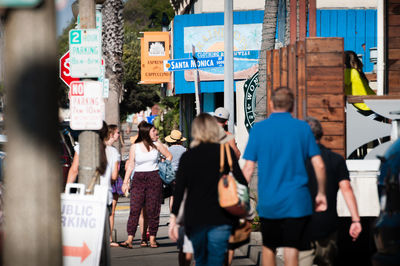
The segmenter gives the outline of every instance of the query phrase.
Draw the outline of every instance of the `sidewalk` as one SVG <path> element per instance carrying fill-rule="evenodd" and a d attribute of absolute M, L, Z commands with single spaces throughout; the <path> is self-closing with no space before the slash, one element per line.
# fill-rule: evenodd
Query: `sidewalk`
<path fill-rule="evenodd" d="M 258 266 L 261 265 L 262 240 L 261 232 L 252 232 L 251 235 L 250 239 L 250 243 L 244 245 L 236 250 L 235 251 L 235 256 L 237 253 L 241 253 L 256 265 Z M 284 266 L 283 257 L 283 250 L 278 248 L 277 250 L 276 261 L 276 266 Z"/>
<path fill-rule="evenodd" d="M 157 236 L 157 240 L 160 244 L 160 248 L 143 248 L 139 246 L 140 236 L 140 228 L 137 229 L 136 235 L 133 244 L 133 249 L 128 249 L 120 247 L 111 247 L 111 263 L 113 266 L 138 265 L 145 265 L 170 266 L 178 265 L 178 251 L 176 247 L 176 243 L 172 242 L 168 237 L 168 224 L 170 214 L 168 204 L 168 200 L 166 200 L 161 209 L 159 230 Z M 232 264 L 234 266 L 252 266 L 261 265 L 257 254 L 257 250 L 261 250 L 256 237 L 257 233 L 251 233 L 254 235 L 251 243 L 235 251 L 235 257 Z M 113 235 L 115 236 L 117 242 L 122 242 L 127 239 L 126 226 L 129 214 L 129 198 L 121 197 L 118 202 L 115 220 L 115 230 Z"/>
<path fill-rule="evenodd" d="M 160 244 L 160 248 L 142 248 L 139 246 L 140 238 L 140 228 L 138 227 L 133 244 L 133 249 L 128 249 L 120 247 L 111 247 L 111 262 L 113 266 L 120 266 L 132 264 L 139 265 L 154 265 L 163 266 L 178 265 L 178 251 L 176 247 L 176 243 L 172 242 L 168 237 L 168 223 L 170 215 L 167 198 L 161 209 L 159 230 L 157 236 L 157 240 Z M 232 266 L 252 266 L 261 265 L 261 234 L 254 231 L 251 235 L 251 240 L 249 244 L 243 246 L 235 251 L 235 255 Z M 118 201 L 115 219 L 115 223 L 113 237 L 116 242 L 122 242 L 127 239 L 126 226 L 129 214 L 129 198 L 121 197 Z M 135 124 L 127 135 L 126 130 L 127 124 L 122 124 L 121 129 L 125 145 L 122 147 L 121 154 L 123 158 L 128 156 L 130 144 L 129 137 L 137 134 L 137 127 Z M 278 262 L 277 266 L 283 265 Z"/>

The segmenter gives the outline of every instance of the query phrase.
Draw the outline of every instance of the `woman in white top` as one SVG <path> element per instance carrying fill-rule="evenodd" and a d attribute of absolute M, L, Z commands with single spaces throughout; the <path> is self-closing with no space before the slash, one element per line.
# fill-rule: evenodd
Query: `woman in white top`
<path fill-rule="evenodd" d="M 128 235 L 128 239 L 120 245 L 131 249 L 134 236 L 137 228 L 140 212 L 144 206 L 149 227 L 150 241 L 149 246 L 155 248 L 159 246 L 156 240 L 156 235 L 158 230 L 162 197 L 162 182 L 158 172 L 158 160 L 160 152 L 168 160 L 172 160 L 172 155 L 164 145 L 158 140 L 157 131 L 154 126 L 144 121 L 138 125 L 139 130 L 138 137 L 135 142 L 130 148 L 128 164 L 126 170 L 124 181 L 122 188 L 124 192 L 129 188 L 129 178 L 133 169 L 135 170 L 132 183 L 130 190 L 131 199 L 130 200 L 130 212 L 127 227 Z M 147 240 L 142 239 L 142 242 L 147 242 Z"/>

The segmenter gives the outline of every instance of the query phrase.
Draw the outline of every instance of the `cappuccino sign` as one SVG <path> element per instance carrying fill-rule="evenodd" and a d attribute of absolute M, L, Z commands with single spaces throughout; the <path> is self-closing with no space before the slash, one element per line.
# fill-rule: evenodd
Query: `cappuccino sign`
<path fill-rule="evenodd" d="M 245 82 L 244 87 L 244 96 L 245 94 L 244 101 L 245 125 L 247 130 L 250 131 L 255 121 L 255 117 L 256 97 L 256 91 L 259 86 L 259 72 L 256 72 L 252 77 Z"/>

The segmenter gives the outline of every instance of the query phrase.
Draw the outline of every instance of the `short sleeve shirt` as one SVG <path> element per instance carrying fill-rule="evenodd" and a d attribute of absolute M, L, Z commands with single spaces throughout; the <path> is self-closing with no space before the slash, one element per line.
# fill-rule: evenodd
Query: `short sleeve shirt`
<path fill-rule="evenodd" d="M 258 163 L 258 197 L 259 197 L 257 209 L 260 217 L 271 219 L 292 218 L 308 216 L 312 214 L 312 204 L 308 186 L 308 177 L 305 165 L 307 159 L 320 154 L 320 152 L 310 128 L 306 122 L 292 118 L 290 113 L 285 112 L 281 113 L 272 113 L 268 119 L 255 124 L 250 133 L 249 139 L 244 154 L 243 158 Z"/>
<path fill-rule="evenodd" d="M 171 163 L 175 171 L 177 171 L 179 163 L 179 161 L 182 155 L 186 150 L 186 149 L 184 146 L 180 145 L 173 145 L 168 148 L 168 149 L 172 156 L 172 160 Z"/>
<path fill-rule="evenodd" d="M 100 185 L 105 186 L 107 186 L 108 190 L 108 194 L 107 203 L 108 205 L 112 204 L 112 198 L 113 200 L 112 193 L 111 180 L 111 176 L 115 166 L 115 163 L 120 161 L 120 155 L 116 148 L 111 146 L 106 146 L 105 153 L 106 151 L 107 163 L 107 167 L 104 173 L 100 178 Z M 79 155 L 79 145 L 76 145 L 74 148 L 78 155 Z"/>
<path fill-rule="evenodd" d="M 315 212 L 313 215 L 310 223 L 312 239 L 315 240 L 327 237 L 332 233 L 336 231 L 339 223 L 336 208 L 337 193 L 339 189 L 339 183 L 344 180 L 350 180 L 349 176 L 349 172 L 346 165 L 345 159 L 340 155 L 331 151 L 322 145 L 319 145 L 321 155 L 325 165 L 326 173 L 326 186 L 327 210 L 323 212 Z M 309 187 L 312 199 L 316 197 L 318 190 L 318 186 L 314 170 L 309 160 L 307 163 L 307 171 L 309 175 Z"/>

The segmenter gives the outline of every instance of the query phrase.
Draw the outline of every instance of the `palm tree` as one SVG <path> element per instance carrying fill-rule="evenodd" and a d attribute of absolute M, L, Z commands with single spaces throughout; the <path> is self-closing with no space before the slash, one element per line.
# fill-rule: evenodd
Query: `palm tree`
<path fill-rule="evenodd" d="M 106 106 L 106 115 L 105 119 L 107 123 L 119 125 L 119 104 L 122 99 L 123 79 L 123 68 L 122 59 L 124 38 L 123 23 L 123 15 L 122 15 L 124 4 L 122 0 L 106 0 L 103 6 L 102 15 L 103 13 L 103 28 L 102 30 L 103 42 L 102 46 L 106 69 L 105 72 L 105 77 L 109 79 L 109 94 L 108 99 L 105 100 Z"/>
<path fill-rule="evenodd" d="M 278 6 L 279 0 L 265 0 L 264 18 L 263 22 L 262 31 L 262 38 L 260 55 L 259 64 L 259 89 L 256 90 L 256 122 L 262 120 L 266 117 L 267 113 L 267 105 L 266 70 L 266 51 L 274 49 L 275 41 L 277 17 Z"/>

